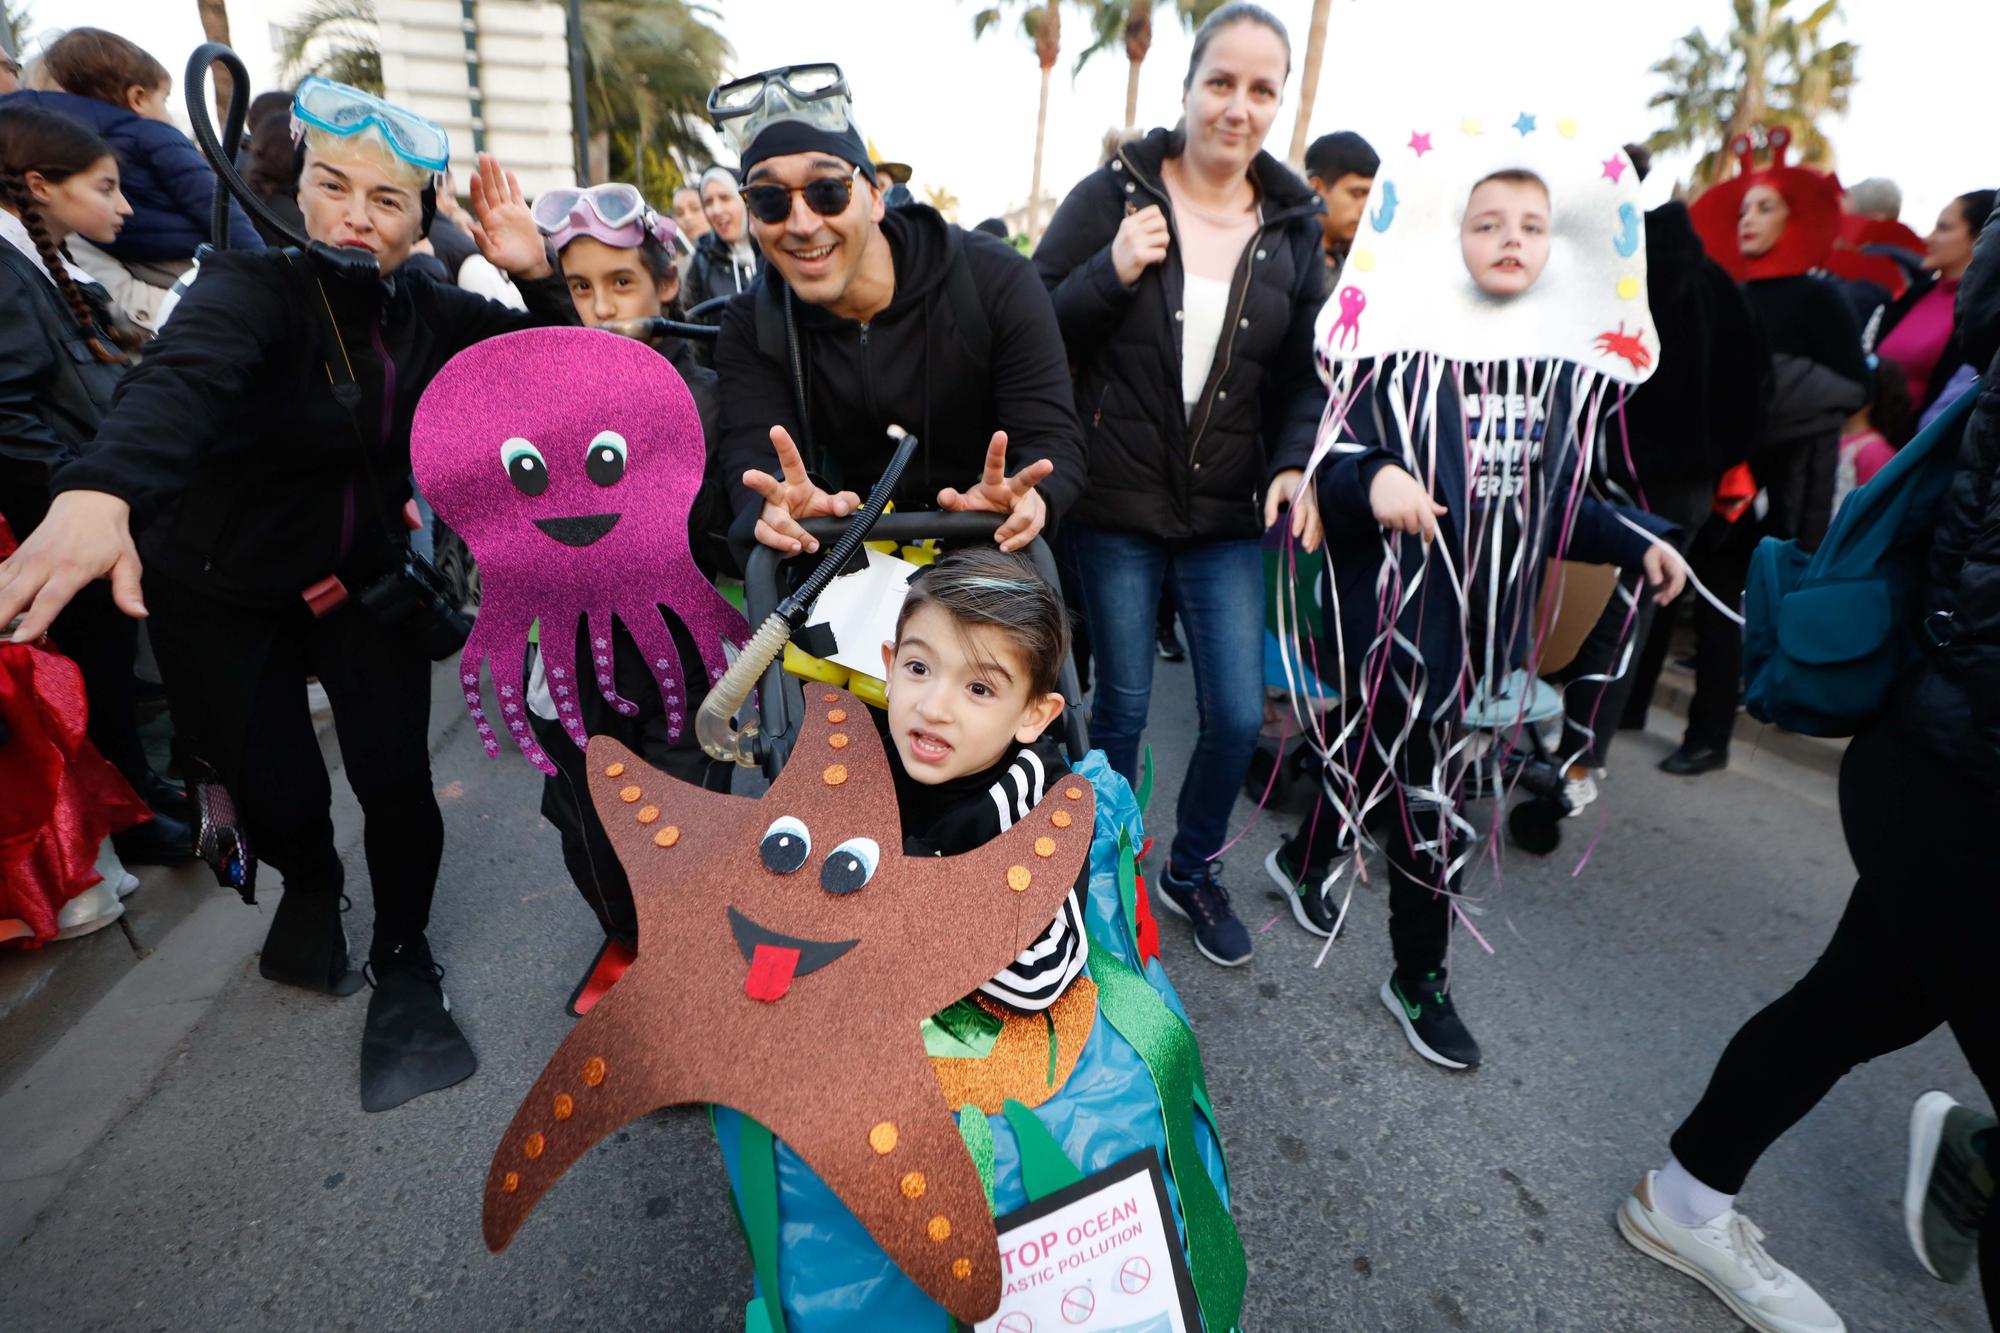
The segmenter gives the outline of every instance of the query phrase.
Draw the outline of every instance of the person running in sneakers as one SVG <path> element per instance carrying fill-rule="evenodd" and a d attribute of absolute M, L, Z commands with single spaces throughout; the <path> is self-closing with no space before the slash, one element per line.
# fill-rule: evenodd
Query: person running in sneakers
<path fill-rule="evenodd" d="M 1005 551 L 1022 549 L 1065 508 L 1083 486 L 1082 448 L 1056 316 L 1028 261 L 1004 242 L 956 227 L 925 204 L 887 208 L 839 66 L 828 63 L 771 69 L 721 86 L 711 93 L 708 110 L 743 162 L 742 203 L 767 264 L 762 277 L 725 307 L 714 356 L 722 392 L 721 475 L 739 485 L 734 541 L 763 543 L 789 555 L 819 548 L 799 520 L 853 511 L 893 456 L 892 424 L 921 442 L 893 497 L 900 511 L 939 509 L 1003 514 L 995 539 Z"/>
<path fill-rule="evenodd" d="M 1110 162 L 1077 185 L 1058 210 L 1034 255 L 1077 369 L 1074 401 L 1087 419 L 1090 480 L 1069 532 L 1097 674 L 1090 729 L 1115 770 L 1136 783 L 1151 691 L 1160 591 L 1169 584 L 1190 647 L 1200 714 L 1199 734 L 1178 796 L 1174 841 L 1157 883 L 1168 909 L 1192 921 L 1197 951 L 1220 966 L 1240 966 L 1252 956 L 1250 935 L 1233 911 L 1216 862 L 1262 723 L 1263 563 L 1259 540 L 1295 495 L 1326 396 L 1313 371 L 1311 327 L 1326 288 L 1318 201 L 1306 184 L 1261 147 L 1276 117 L 1291 61 L 1284 25 L 1259 6 L 1234 2 L 1216 11 L 1198 30 L 1184 87 L 1185 125 L 1123 144 Z M 1308 507 L 1292 514 L 1300 537 L 1316 545 Z"/>
<path fill-rule="evenodd" d="M 2000 852 L 2000 227 L 1987 227 L 1960 289 L 1956 314 L 1963 345 L 1987 371 L 1937 521 L 1921 595 L 1929 650 L 1898 685 L 1885 715 L 1850 742 L 1840 774 L 1841 822 L 1859 876 L 1835 933 L 1815 965 L 1785 994 L 1747 1022 L 1728 1043 L 1700 1102 L 1672 1135 L 1665 1163 L 1645 1174 L 1617 1210 L 1620 1231 L 1636 1248 L 1707 1285 L 1736 1315 L 1762 1331 L 1836 1330 L 1843 1325 L 1826 1300 L 1762 1249 L 1760 1231 L 1735 1209 L 1735 1199 L 1762 1153 L 1811 1109 L 1855 1065 L 1912 1044 L 1947 1022 L 1990 1101 L 2000 1098 L 2000 973 L 1992 965 L 1992 943 L 2000 934 L 2000 895 L 1992 891 Z M 1927 1268 L 1940 1276 L 1964 1271 L 1969 1243 L 1941 1245 L 1942 1231 L 1978 1229 L 1981 1276 L 1989 1316 L 2000 1321 L 2000 1223 L 1964 1193 L 1983 1165 L 1987 1190 L 2000 1157 L 2000 1136 L 1989 1124 L 1950 1122 L 1950 1108 L 1920 1100 L 1913 1117 L 1911 1195 L 1922 1178 L 1925 1213 L 1934 1184 L 1942 1195 L 1935 1225 L 1916 1218 L 1910 1236 Z"/>
<path fill-rule="evenodd" d="M 576 311 L 513 176 L 483 153 L 471 193 L 482 254 L 513 276 L 530 308 L 525 315 L 403 268 L 427 226 L 450 148 L 442 128 L 357 89 L 309 77 L 293 104 L 305 155 L 299 198 L 311 249 L 216 252 L 122 386 L 88 450 L 55 474 L 48 517 L 0 567 L 0 625 L 25 612 L 14 641 L 33 641 L 81 588 L 108 576 L 119 609 L 146 619 L 173 711 L 230 791 L 257 856 L 285 876 L 258 967 L 267 980 L 342 996 L 374 983 L 363 1031 L 359 1083 L 364 1110 L 379 1111 L 470 1077 L 478 1062 L 451 1014 L 426 934 L 446 838 L 430 770 L 428 731 L 434 659 L 457 654 L 465 626 L 408 549 L 409 427 L 421 391 L 456 352 L 484 338 L 532 324 L 575 324 Z M 306 678 L 316 675 L 331 701 L 345 776 L 361 805 L 375 929 L 366 969 L 352 970 L 342 917 L 346 870 L 335 841 L 330 781 L 307 703 Z"/>

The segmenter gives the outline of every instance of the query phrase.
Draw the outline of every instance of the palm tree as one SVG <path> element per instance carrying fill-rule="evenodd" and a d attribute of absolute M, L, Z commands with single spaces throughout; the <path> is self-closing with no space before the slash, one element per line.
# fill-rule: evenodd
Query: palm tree
<path fill-rule="evenodd" d="M 206 42 L 231 45 L 230 27 L 225 0 L 196 0 L 198 13 Z M 218 65 L 212 68 L 217 120 L 225 118 L 233 87 L 233 80 L 227 69 Z"/>
<path fill-rule="evenodd" d="M 1092 42 L 1079 55 L 1072 69 L 1073 80 L 1092 56 L 1118 43 L 1123 45 L 1128 63 L 1128 73 L 1123 127 L 1130 130 L 1136 124 L 1140 68 L 1150 51 L 1154 0 L 1092 0 L 1090 11 Z M 1192 31 L 1226 0 L 1174 0 L 1172 7 L 1184 27 Z"/>
<path fill-rule="evenodd" d="M 956 221 L 960 202 L 957 196 L 947 187 L 940 185 L 925 186 L 926 202 L 949 221 Z"/>
<path fill-rule="evenodd" d="M 1330 0 L 1314 0 L 1300 82 L 1298 108 L 1288 159 L 1294 169 L 1302 171 L 1308 142 L 1309 126 L 1315 102 L 1329 18 Z"/>
<path fill-rule="evenodd" d="M 28 36 L 27 27 L 29 17 L 25 0 L 0 0 L 0 49 L 19 59 Z"/>
<path fill-rule="evenodd" d="M 293 23 L 281 30 L 280 59 L 282 81 L 289 86 L 306 75 L 320 75 L 379 95 L 384 91 L 374 0 L 314 0 Z"/>
<path fill-rule="evenodd" d="M 1042 163 L 1051 72 L 1060 53 L 1060 25 L 1059 0 L 1030 0 L 1022 15 L 1022 30 L 1033 45 L 1041 71 L 1040 91 L 1031 187 L 1028 206 L 1028 226 L 1031 239 L 1039 238 Z M 973 22 L 975 40 L 997 26 L 1010 0 L 995 0 L 976 13 Z"/>
<path fill-rule="evenodd" d="M 703 133 L 707 96 L 735 52 L 714 25 L 716 11 L 694 0 L 583 0 L 583 41 L 587 62 L 586 96 L 593 133 L 593 157 L 603 151 L 609 179 L 633 181 L 655 200 L 668 198 L 685 174 L 684 165 L 706 160 L 711 153 Z"/>
<path fill-rule="evenodd" d="M 1697 28 L 1680 39 L 1673 52 L 1650 68 L 1667 85 L 1647 102 L 1650 107 L 1670 107 L 1671 122 L 1648 137 L 1646 146 L 1655 151 L 1696 147 L 1703 149 L 1692 176 L 1698 190 L 1729 174 L 1729 142 L 1759 126 L 1789 128 L 1801 161 L 1814 166 L 1831 165 L 1832 147 L 1817 125 L 1821 116 L 1845 112 L 1855 80 L 1856 45 L 1848 41 L 1825 45 L 1821 29 L 1839 13 L 1839 0 L 1824 0 L 1802 20 L 1784 14 L 1790 0 L 1734 0 L 1733 26 L 1720 45 Z"/>

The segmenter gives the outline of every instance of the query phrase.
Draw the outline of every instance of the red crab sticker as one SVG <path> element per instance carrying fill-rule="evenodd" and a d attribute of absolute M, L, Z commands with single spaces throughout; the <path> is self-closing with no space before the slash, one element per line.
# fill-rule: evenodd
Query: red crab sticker
<path fill-rule="evenodd" d="M 1651 367 L 1653 360 L 1652 354 L 1646 347 L 1643 340 L 1643 331 L 1626 332 L 1622 320 L 1616 330 L 1602 332 L 1597 336 L 1594 346 L 1596 351 L 1625 359 L 1636 371 L 1644 371 Z"/>

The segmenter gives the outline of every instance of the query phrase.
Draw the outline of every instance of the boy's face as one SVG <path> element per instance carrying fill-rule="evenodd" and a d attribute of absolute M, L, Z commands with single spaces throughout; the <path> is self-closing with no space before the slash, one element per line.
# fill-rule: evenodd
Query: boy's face
<path fill-rule="evenodd" d="M 671 268 L 667 279 L 654 280 L 637 248 L 614 247 L 587 235 L 572 238 L 560 254 L 560 266 L 579 316 L 586 327 L 596 328 L 610 321 L 657 317 L 678 290 L 678 275 Z"/>
<path fill-rule="evenodd" d="M 1063 709 L 1061 694 L 1030 695 L 1030 673 L 1013 642 L 996 626 L 962 625 L 936 604 L 918 608 L 904 621 L 897 644 L 883 644 L 890 734 L 907 773 L 928 786 L 980 771 L 996 763 L 1012 741 L 1032 744 Z"/>
<path fill-rule="evenodd" d="M 1550 204 L 1546 189 L 1530 181 L 1488 180 L 1480 182 L 1470 194 L 1461 228 L 1462 255 L 1469 274 L 1482 292 L 1503 299 L 1517 296 L 1534 286 L 1547 262 L 1550 243 Z"/>

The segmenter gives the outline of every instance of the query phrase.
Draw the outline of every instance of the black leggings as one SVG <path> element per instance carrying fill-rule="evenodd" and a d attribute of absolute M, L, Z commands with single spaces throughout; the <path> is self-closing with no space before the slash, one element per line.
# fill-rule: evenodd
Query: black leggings
<path fill-rule="evenodd" d="M 234 799 L 257 859 L 281 872 L 288 889 L 331 890 L 344 882 L 331 819 L 331 785 L 310 714 L 306 678 L 316 675 L 330 699 L 345 776 L 363 810 L 365 851 L 375 910 L 375 944 L 378 951 L 424 933 L 444 846 L 442 817 L 432 788 L 428 745 L 431 663 L 405 639 L 384 632 L 352 602 L 317 621 L 305 608 L 245 609 L 211 600 L 166 577 L 148 576 L 145 589 L 154 648 L 173 709 L 200 757 L 216 768 Z"/>
<path fill-rule="evenodd" d="M 1893 717 L 1854 740 L 1841 767 L 1840 804 L 1846 840 L 1860 875 L 1843 916 L 1822 957 L 1793 988 L 1746 1023 L 1729 1043 L 1700 1102 L 1671 1139 L 1673 1153 L 1700 1181 L 1724 1193 L 1736 1193 L 1764 1150 L 1811 1109 L 1854 1065 L 1912 1044 L 1947 1022 L 1992 1105 L 2000 1104 L 2000 971 L 1994 967 L 1993 942 L 2000 937 L 2000 799 L 1898 738 Z M 1980 1265 L 1989 1314 L 2000 1321 L 2000 1208 L 1994 1209 L 1981 1232 Z"/>

